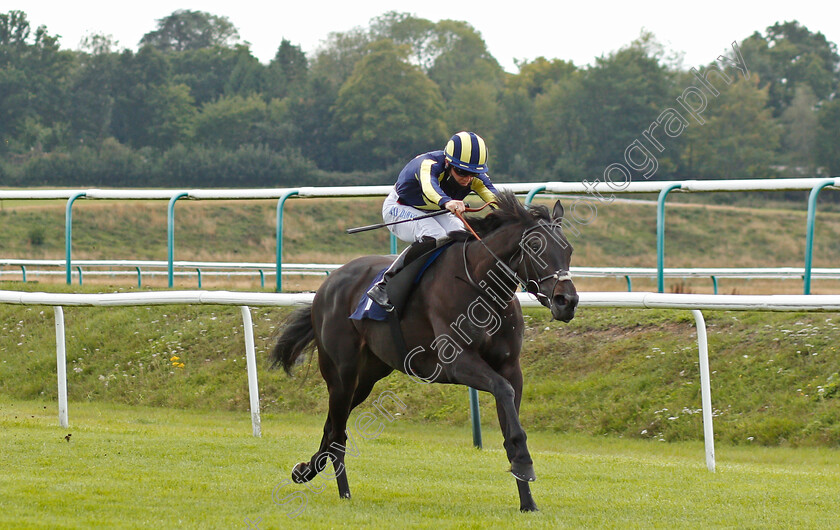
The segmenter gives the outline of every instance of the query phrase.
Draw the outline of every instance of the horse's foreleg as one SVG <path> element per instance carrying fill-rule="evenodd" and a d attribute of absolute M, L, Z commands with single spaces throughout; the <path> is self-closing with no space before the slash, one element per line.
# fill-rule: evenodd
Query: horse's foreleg
<path fill-rule="evenodd" d="M 514 362 L 505 366 L 500 370 L 500 374 L 510 383 L 514 391 L 514 406 L 518 418 L 522 394 L 523 380 L 521 368 L 518 362 Z M 530 491 L 530 484 L 528 480 L 522 480 L 514 473 L 517 478 L 517 484 L 520 500 L 520 511 L 537 511 L 538 509 Z M 497 402 L 497 411 L 503 435 L 507 424 L 507 417 L 505 409 Z M 513 444 L 509 443 L 506 436 L 504 445 L 513 469 L 513 459 L 515 456 L 515 448 Z M 530 469 L 533 474 L 533 465 L 531 464 Z"/>
<path fill-rule="evenodd" d="M 504 444 L 511 466 L 510 470 L 517 480 L 520 497 L 520 509 L 524 511 L 533 511 L 537 509 L 530 492 L 528 483 L 536 479 L 532 460 L 527 447 L 527 437 L 518 417 L 518 404 L 521 397 L 522 381 L 520 372 L 518 378 L 514 377 L 509 380 L 498 373 L 477 356 L 467 356 L 464 351 L 447 369 L 450 380 L 480 390 L 490 392 L 496 400 L 497 410 L 504 438 Z M 513 372 L 510 376 L 516 376 Z"/>

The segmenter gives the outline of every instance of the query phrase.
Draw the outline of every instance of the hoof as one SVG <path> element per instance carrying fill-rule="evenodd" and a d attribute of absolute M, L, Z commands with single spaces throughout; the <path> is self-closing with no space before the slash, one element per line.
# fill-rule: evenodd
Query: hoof
<path fill-rule="evenodd" d="M 299 462 L 293 469 L 292 474 L 292 478 L 293 482 L 300 484 L 308 482 L 312 479 L 312 476 L 308 476 L 311 474 L 309 464 L 305 462 Z"/>
<path fill-rule="evenodd" d="M 345 499 L 350 499 L 351 497 L 351 495 L 349 491 L 348 492 L 342 493 L 340 494 L 340 498 Z"/>
<path fill-rule="evenodd" d="M 536 480 L 536 476 L 534 470 L 533 465 L 529 464 L 522 464 L 512 463 L 510 471 L 517 480 L 525 482 L 532 482 Z"/>
<path fill-rule="evenodd" d="M 535 503 L 530 505 L 520 507 L 520 511 L 524 513 L 527 512 L 538 512 L 539 510 Z"/>

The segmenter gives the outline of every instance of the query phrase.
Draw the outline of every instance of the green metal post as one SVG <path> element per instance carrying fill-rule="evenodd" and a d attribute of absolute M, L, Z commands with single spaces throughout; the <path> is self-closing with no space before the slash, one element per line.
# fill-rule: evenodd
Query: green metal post
<path fill-rule="evenodd" d="M 390 235 L 390 253 L 393 254 L 397 254 L 398 252 L 398 247 L 397 240 L 396 236 L 392 233 Z"/>
<path fill-rule="evenodd" d="M 291 196 L 300 194 L 298 190 L 289 190 L 282 195 L 278 200 L 277 211 L 277 216 L 276 239 L 277 244 L 276 263 L 276 292 L 282 292 L 282 259 L 283 237 L 283 210 L 285 201 Z"/>
<path fill-rule="evenodd" d="M 196 268 L 197 274 L 198 288 L 201 289 L 202 287 L 201 269 L 200 268 Z"/>
<path fill-rule="evenodd" d="M 714 294 L 718 294 L 718 284 L 717 277 L 713 275 L 712 277 L 711 275 L 712 283 L 713 281 Z"/>
<path fill-rule="evenodd" d="M 68 199 L 66 207 L 65 222 L 65 236 L 66 258 L 66 282 L 68 286 L 72 283 L 71 260 L 72 238 L 72 206 L 76 199 L 86 196 L 86 192 L 79 192 Z"/>
<path fill-rule="evenodd" d="M 480 413 L 478 401 L 478 396 L 477 392 L 474 388 L 470 387 L 469 390 L 470 408 L 470 412 L 472 424 L 473 441 L 475 448 L 482 449 L 482 436 L 480 420 Z"/>
<path fill-rule="evenodd" d="M 81 266 L 77 266 L 76 268 L 78 273 L 79 279 L 79 285 L 82 285 L 83 283 L 82 270 Z"/>
<path fill-rule="evenodd" d="M 20 266 L 22 273 L 22 282 L 25 283 L 27 282 L 26 273 L 26 269 L 24 265 L 22 265 Z"/>
<path fill-rule="evenodd" d="M 626 282 L 627 284 L 627 288 L 628 292 L 632 292 L 632 283 L 631 278 L 629 275 L 625 275 Z"/>
<path fill-rule="evenodd" d="M 259 269 L 260 280 L 261 284 L 261 288 L 264 288 L 265 286 L 265 275 L 263 270 L 261 269 Z"/>
<path fill-rule="evenodd" d="M 138 288 L 142 288 L 142 276 L 141 269 L 140 267 L 136 267 L 136 269 L 138 277 L 138 282 L 137 284 Z"/>
<path fill-rule="evenodd" d="M 176 201 L 184 197 L 188 196 L 188 192 L 182 192 L 172 197 L 169 202 L 168 207 L 167 241 L 168 257 L 168 286 L 171 288 L 174 284 L 174 209 Z"/>
<path fill-rule="evenodd" d="M 804 295 L 810 294 L 811 284 L 811 276 L 815 219 L 817 203 L 817 197 L 822 189 L 835 183 L 835 179 L 827 179 L 814 186 L 810 192 L 808 202 L 806 237 L 806 248 L 804 278 Z"/>
<path fill-rule="evenodd" d="M 664 244 L 665 222 L 665 199 L 672 190 L 681 188 L 681 183 L 674 183 L 661 190 L 659 194 L 657 206 L 657 285 L 659 294 L 664 292 Z"/>
<path fill-rule="evenodd" d="M 542 185 L 535 188 L 530 191 L 527 195 L 525 201 L 526 206 L 530 205 L 536 195 L 545 190 L 546 190 L 546 186 Z"/>

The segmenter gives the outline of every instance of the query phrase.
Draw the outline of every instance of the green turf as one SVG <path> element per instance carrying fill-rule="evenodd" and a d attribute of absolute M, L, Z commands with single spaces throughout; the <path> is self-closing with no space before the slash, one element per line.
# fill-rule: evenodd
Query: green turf
<path fill-rule="evenodd" d="M 419 424 L 407 416 L 386 424 L 380 436 L 367 440 L 351 427 L 358 455 L 346 457 L 353 500 L 339 500 L 333 481 L 317 478 L 308 486 L 283 484 L 293 464 L 309 456 L 319 441 L 321 426 L 317 418 L 295 414 L 264 414 L 262 439 L 253 438 L 247 412 L 206 412 L 70 402 L 70 428 L 58 428 L 55 403 L 44 401 L 12 401 L 0 398 L 0 528 L 248 528 L 246 518 L 262 528 L 334 528 L 339 526 L 449 528 L 526 527 L 616 528 L 637 527 L 836 528 L 840 491 L 840 455 L 833 449 L 721 448 L 716 474 L 705 470 L 702 444 L 643 441 L 530 432 L 529 441 L 539 478 L 532 488 L 541 512 L 534 514 L 519 514 L 514 480 L 505 470 L 507 465 L 497 431 L 485 432 L 485 450 L 471 449 L 468 427 Z M 287 512 L 303 508 L 294 520 Z M 304 507 L 294 499 L 307 499 Z"/>

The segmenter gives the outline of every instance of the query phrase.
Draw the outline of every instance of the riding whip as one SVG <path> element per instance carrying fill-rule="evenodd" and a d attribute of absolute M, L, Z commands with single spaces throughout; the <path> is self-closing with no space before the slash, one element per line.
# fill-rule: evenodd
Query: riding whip
<path fill-rule="evenodd" d="M 365 226 L 346 229 L 346 233 L 350 234 L 377 229 L 380 228 L 397 224 L 419 220 L 449 213 L 448 209 L 443 209 L 441 210 L 411 218 L 403 219 L 396 221 L 381 223 Z M 471 208 L 467 204 L 465 210 L 467 212 L 477 212 L 492 204 L 496 204 L 494 200 L 479 208 Z"/>

